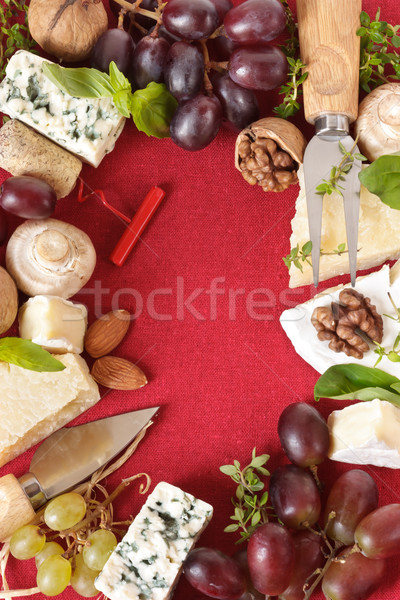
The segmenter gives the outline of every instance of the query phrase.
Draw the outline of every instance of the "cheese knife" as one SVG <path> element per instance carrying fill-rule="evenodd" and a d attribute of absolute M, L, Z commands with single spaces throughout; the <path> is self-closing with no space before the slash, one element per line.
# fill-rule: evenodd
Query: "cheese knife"
<path fill-rule="evenodd" d="M 35 516 L 35 511 L 53 497 L 69 490 L 92 475 L 95 471 L 103 466 L 130 444 L 156 413 L 160 407 L 153 407 L 109 417 L 74 427 L 64 427 L 49 436 L 37 449 L 31 462 L 29 472 L 18 479 L 11 473 L 0 478 L 0 541 L 4 541 L 11 536 L 14 531 L 23 525 L 29 523 Z"/>
<path fill-rule="evenodd" d="M 304 159 L 304 170 L 310 239 L 312 243 L 312 263 L 314 286 L 318 286 L 321 242 L 321 233 L 323 206 L 323 198 L 316 190 L 317 185 L 321 184 L 323 179 L 329 180 L 332 167 L 338 166 L 343 157 L 339 141 L 347 151 L 358 152 L 353 140 L 349 134 L 349 125 L 357 118 L 358 108 L 359 68 L 360 38 L 355 34 L 360 25 L 361 0 L 297 0 L 298 25 L 301 57 L 308 75 L 303 85 L 305 119 L 314 125 L 316 134 L 309 143 L 306 149 Z M 351 170 L 339 184 L 343 187 L 342 193 L 346 227 L 347 244 L 351 282 L 354 287 L 356 275 L 360 185 L 358 174 L 361 168 L 361 161 L 355 158 Z M 336 210 L 343 210 L 340 203 Z"/>

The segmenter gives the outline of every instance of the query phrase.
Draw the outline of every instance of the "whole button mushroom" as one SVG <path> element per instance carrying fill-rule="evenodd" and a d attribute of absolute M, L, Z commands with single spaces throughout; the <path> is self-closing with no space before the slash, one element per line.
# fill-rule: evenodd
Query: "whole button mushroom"
<path fill-rule="evenodd" d="M 93 245 L 87 234 L 74 226 L 59 220 L 49 218 L 45 219 L 26 221 L 17 228 L 9 240 L 6 251 L 6 265 L 18 288 L 29 296 L 42 295 L 50 295 L 59 296 L 66 299 L 74 295 L 87 283 L 93 272 L 96 262 L 96 253 Z"/>

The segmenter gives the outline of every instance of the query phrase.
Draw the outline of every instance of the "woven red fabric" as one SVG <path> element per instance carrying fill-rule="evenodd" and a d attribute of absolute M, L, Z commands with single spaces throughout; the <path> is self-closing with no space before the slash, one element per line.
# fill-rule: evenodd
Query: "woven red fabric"
<path fill-rule="evenodd" d="M 160 185 L 167 194 L 143 237 L 121 269 L 111 264 L 108 257 L 126 226 L 92 197 L 83 204 L 77 203 L 77 190 L 59 202 L 54 216 L 83 228 L 88 233 L 97 249 L 98 264 L 86 288 L 73 299 L 87 304 L 91 321 L 114 308 L 125 308 L 135 315 L 128 336 L 113 354 L 138 362 L 150 380 L 148 386 L 135 392 L 103 391 L 103 399 L 73 424 L 145 407 L 160 405 L 159 415 L 132 458 L 105 483 L 110 491 L 124 477 L 143 471 L 150 475 L 153 486 L 163 479 L 212 504 L 215 511 L 213 520 L 199 542 L 233 554 L 237 536 L 223 531 L 229 520 L 234 483 L 218 469 L 237 458 L 244 466 L 250 459 L 252 449 L 270 454 L 269 469 L 288 462 L 280 447 L 277 432 L 277 420 L 283 408 L 294 401 L 313 402 L 313 387 L 319 375 L 297 355 L 278 322 L 282 310 L 309 299 L 316 291 L 310 287 L 288 290 L 288 272 L 281 258 L 289 252 L 290 222 L 294 214 L 297 185 L 280 194 L 268 194 L 244 181 L 234 166 L 235 133 L 224 128 L 208 149 L 193 153 L 177 148 L 170 139 L 157 140 L 137 131 L 132 122 L 127 123 L 114 151 L 105 158 L 98 170 L 85 165 L 81 175 L 88 189 L 102 188 L 109 202 L 127 215 L 133 215 L 151 186 Z M 380 504 L 398 502 L 400 485 L 399 473 L 388 469 L 366 468 L 375 478 L 380 489 Z M 9 585 L 16 589 L 35 586 L 33 562 L 9 563 Z M 134 484 L 115 502 L 117 521 L 136 514 L 145 499 L 140 497 Z M 390 600 L 400 597 L 397 559 L 389 562 L 388 578 L 372 600 Z M 18 477 L 28 470 L 35 447 L 1 469 L 0 474 L 13 473 Z M 320 467 L 320 477 L 328 486 L 349 466 L 327 461 Z M 395 0 L 381 0 L 382 17 L 394 24 L 400 21 L 400 6 Z M 173 599 L 204 598 L 181 578 Z M 324 416 L 345 404 L 323 399 L 317 407 Z M 264 95 L 263 114 L 268 116 L 276 102 L 276 94 Z M 364 0 L 363 8 L 373 16 L 378 6 L 374 0 Z M 300 115 L 296 120 L 309 139 L 313 132 Z M 78 596 L 69 588 L 60 596 L 64 600 L 76 600 Z M 9 218 L 10 232 L 21 220 Z M 323 596 L 319 591 L 314 599 L 321 600 Z M 0 182 L 9 175 L 2 171 Z M 110 15 L 110 27 L 116 20 Z M 4 265 L 4 247 L 0 259 Z"/>

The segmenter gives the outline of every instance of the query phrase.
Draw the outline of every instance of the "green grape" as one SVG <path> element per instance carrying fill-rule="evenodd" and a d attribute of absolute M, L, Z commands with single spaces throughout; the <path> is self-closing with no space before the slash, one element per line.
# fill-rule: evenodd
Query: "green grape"
<path fill-rule="evenodd" d="M 45 559 L 40 566 L 37 573 L 37 584 L 42 594 L 49 596 L 54 596 L 62 593 L 69 583 L 71 578 L 71 565 L 68 560 L 59 555 L 52 555 Z"/>
<path fill-rule="evenodd" d="M 44 520 L 47 526 L 53 530 L 60 531 L 74 526 L 82 520 L 86 512 L 86 503 L 82 496 L 74 492 L 68 492 L 70 493 L 63 494 L 50 501 L 45 510 L 44 515 Z"/>
<path fill-rule="evenodd" d="M 17 560 L 24 560 L 32 558 L 42 550 L 46 541 L 46 537 L 39 527 L 34 525 L 25 525 L 15 531 L 10 540 L 10 552 Z"/>
<path fill-rule="evenodd" d="M 38 569 L 44 560 L 50 556 L 55 555 L 62 555 L 64 552 L 64 548 L 59 544 L 53 541 L 46 543 L 43 548 L 35 557 L 36 568 Z"/>
<path fill-rule="evenodd" d="M 86 540 L 91 544 L 83 549 L 83 559 L 86 565 L 91 569 L 100 571 L 104 566 L 111 553 L 117 544 L 117 540 L 115 536 L 110 530 L 100 529 L 91 534 Z"/>
<path fill-rule="evenodd" d="M 91 569 L 85 564 L 82 554 L 78 554 L 75 558 L 75 566 L 70 582 L 73 589 L 82 597 L 93 597 L 99 593 L 93 583 L 99 572 Z"/>

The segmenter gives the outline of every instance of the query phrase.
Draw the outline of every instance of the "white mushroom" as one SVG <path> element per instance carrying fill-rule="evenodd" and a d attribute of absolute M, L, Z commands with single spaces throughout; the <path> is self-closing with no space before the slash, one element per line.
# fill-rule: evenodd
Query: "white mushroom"
<path fill-rule="evenodd" d="M 0 335 L 6 332 L 12 325 L 17 315 L 18 307 L 18 295 L 17 288 L 13 280 L 9 274 L 4 268 L 0 267 Z"/>
<path fill-rule="evenodd" d="M 380 156 L 400 151 L 400 83 L 388 83 L 378 87 L 365 97 L 359 107 L 359 114 L 355 124 L 355 133 L 358 138 L 358 145 L 360 150 L 371 162 L 375 160 Z"/>
<path fill-rule="evenodd" d="M 96 262 L 96 253 L 90 238 L 82 231 L 73 225 L 54 219 L 28 220 L 18 227 L 9 240 L 6 251 L 6 263 L 8 271 L 14 279 L 18 288 L 29 296 L 40 295 L 52 295 L 69 298 L 75 294 L 86 284 L 93 272 Z"/>

